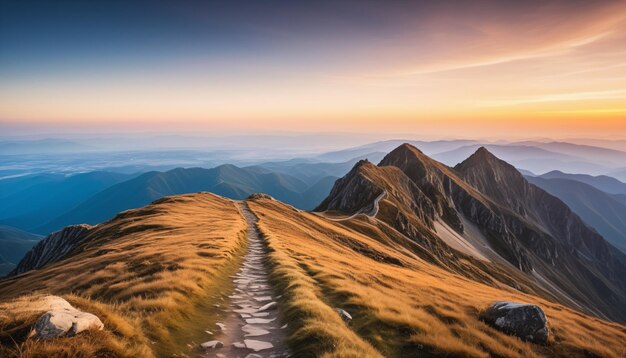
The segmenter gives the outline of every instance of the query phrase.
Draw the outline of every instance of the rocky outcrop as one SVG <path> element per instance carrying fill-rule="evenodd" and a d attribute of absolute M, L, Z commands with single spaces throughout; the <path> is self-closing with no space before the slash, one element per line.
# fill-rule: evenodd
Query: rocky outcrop
<path fill-rule="evenodd" d="M 46 296 L 40 308 L 47 306 L 49 310 L 37 320 L 31 333 L 30 337 L 44 340 L 64 336 L 70 337 L 88 330 L 101 330 L 104 326 L 98 317 L 90 313 L 83 312 L 75 308 L 61 297 L 55 296 Z"/>
<path fill-rule="evenodd" d="M 549 332 L 548 321 L 545 314 L 541 308 L 537 305 L 509 302 L 497 301 L 490 305 L 483 313 L 481 317 L 485 322 L 497 329 L 506 333 L 534 343 L 546 343 L 549 336 Z"/>
<path fill-rule="evenodd" d="M 249 195 L 248 199 L 254 200 L 257 199 L 262 199 L 275 200 L 273 197 L 267 194 L 263 193 L 254 193 L 250 195 Z"/>
<path fill-rule="evenodd" d="M 6 276 L 9 277 L 18 275 L 34 269 L 37 269 L 62 259 L 65 257 L 81 243 L 89 231 L 92 227 L 85 224 L 69 226 L 51 234 L 32 248 L 11 272 Z"/>

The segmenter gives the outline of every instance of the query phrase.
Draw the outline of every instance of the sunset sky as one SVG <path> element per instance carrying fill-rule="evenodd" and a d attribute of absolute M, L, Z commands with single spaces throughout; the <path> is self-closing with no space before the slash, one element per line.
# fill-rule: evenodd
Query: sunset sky
<path fill-rule="evenodd" d="M 3 1 L 0 10 L 0 129 L 4 134 L 55 131 L 173 131 L 184 132 L 289 131 L 402 133 L 436 137 L 475 137 L 574 136 L 626 138 L 626 1 L 435 1 L 431 2 L 317 1 L 184 2 L 76 1 Z"/>

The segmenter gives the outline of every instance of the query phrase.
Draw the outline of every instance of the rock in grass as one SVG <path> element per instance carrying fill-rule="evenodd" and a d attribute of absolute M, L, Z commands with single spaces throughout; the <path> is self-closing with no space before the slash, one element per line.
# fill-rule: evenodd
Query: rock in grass
<path fill-rule="evenodd" d="M 273 200 L 275 199 L 271 196 L 267 194 L 263 193 L 253 193 L 247 198 L 250 199 L 254 200 L 257 199 L 266 199 Z"/>
<path fill-rule="evenodd" d="M 223 342 L 216 340 L 211 340 L 213 341 L 208 341 L 201 344 L 201 347 L 205 349 L 208 349 L 221 348 L 224 346 Z"/>
<path fill-rule="evenodd" d="M 78 310 L 72 306 L 60 297 L 54 297 L 56 303 L 62 303 L 40 317 L 36 322 L 30 336 L 39 339 L 47 339 L 65 336 L 70 337 L 87 330 L 102 330 L 104 326 L 100 319 L 95 315 Z"/>
<path fill-rule="evenodd" d="M 481 315 L 481 319 L 495 328 L 505 333 L 519 337 L 520 339 L 536 343 L 544 343 L 548 340 L 549 332 L 548 321 L 542 309 L 536 305 L 502 301 L 498 301 L 491 304 Z"/>
<path fill-rule="evenodd" d="M 352 320 L 352 316 L 346 311 L 342 309 L 338 308 L 335 308 L 335 310 L 339 315 L 345 322 L 349 322 Z"/>

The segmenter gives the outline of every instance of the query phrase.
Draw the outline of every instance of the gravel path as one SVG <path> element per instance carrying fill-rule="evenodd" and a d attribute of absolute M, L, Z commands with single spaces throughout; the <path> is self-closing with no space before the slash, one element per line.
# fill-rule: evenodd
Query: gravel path
<path fill-rule="evenodd" d="M 234 292 L 230 297 L 230 305 L 226 308 L 227 316 L 223 322 L 219 322 L 215 328 L 215 340 L 202 343 L 206 357 L 250 358 L 269 357 L 288 357 L 285 341 L 286 335 L 285 326 L 281 326 L 277 308 L 277 302 L 270 288 L 268 280 L 268 270 L 264 263 L 266 251 L 256 226 L 257 218 L 250 210 L 245 202 L 239 202 L 240 209 L 248 224 L 248 252 L 238 273 L 233 276 Z"/>

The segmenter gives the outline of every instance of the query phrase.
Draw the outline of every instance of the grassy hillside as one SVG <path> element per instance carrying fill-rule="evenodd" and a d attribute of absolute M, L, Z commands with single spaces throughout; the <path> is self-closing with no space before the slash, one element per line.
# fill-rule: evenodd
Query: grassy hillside
<path fill-rule="evenodd" d="M 372 219 L 361 218 L 338 223 L 312 214 L 295 211 L 278 202 L 261 199 L 250 204 L 251 209 L 260 217 L 259 226 L 272 252 L 273 278 L 279 288 L 284 291 L 284 303 L 291 330 L 289 340 L 297 356 L 402 356 L 443 355 L 481 357 L 496 356 L 517 357 L 540 356 L 591 356 L 622 357 L 626 352 L 626 327 L 591 317 L 558 304 L 504 286 L 495 288 L 458 276 L 424 261 L 396 241 L 392 229 Z M 552 329 L 552 338 L 546 347 L 524 342 L 495 330 L 478 319 L 479 312 L 494 300 L 508 300 L 540 304 L 546 312 Z M 353 315 L 353 321 L 346 326 L 332 310 L 333 306 L 343 308 Z"/>
<path fill-rule="evenodd" d="M 0 356 L 46 356 L 59 355 L 91 357 L 96 355 L 144 357 L 167 355 L 187 349 L 186 343 L 208 338 L 204 330 L 214 324 L 217 318 L 213 305 L 222 301 L 229 291 L 229 276 L 238 265 L 242 250 L 245 246 L 244 233 L 245 223 L 232 201 L 210 194 L 197 194 L 162 199 L 147 207 L 122 213 L 112 220 L 96 227 L 85 240 L 67 259 L 8 280 L 0 281 Z M 98 315 L 105 323 L 105 331 L 83 334 L 73 338 L 60 338 L 44 344 L 35 344 L 24 339 L 33 322 L 43 312 L 29 311 L 26 303 L 41 294 L 53 294 L 62 296 L 79 308 Z"/>
<path fill-rule="evenodd" d="M 268 245 L 272 284 L 281 301 L 279 305 L 288 324 L 289 342 L 293 356 L 354 357 L 406 357 L 432 355 L 480 357 L 587 356 L 622 357 L 626 354 L 626 327 L 592 317 L 542 298 L 521 292 L 499 282 L 489 285 L 452 273 L 421 258 L 408 239 L 381 221 L 360 215 L 350 220 L 334 221 L 313 213 L 301 212 L 276 200 L 257 199 L 248 201 L 250 208 L 259 218 L 258 226 Z M 0 356 L 44 357 L 58 355 L 86 357 L 101 356 L 152 357 L 190 354 L 198 343 L 211 338 L 204 331 L 214 326 L 221 316 L 214 304 L 223 304 L 232 289 L 230 277 L 239 265 L 246 245 L 244 220 L 233 201 L 211 194 L 201 193 L 164 198 L 144 208 L 125 212 L 89 231 L 88 237 L 66 259 L 0 283 Z M 78 308 L 98 315 L 105 323 L 105 330 L 42 342 L 24 339 L 32 324 L 42 312 L 29 309 L 32 301 L 42 294 L 59 294 Z M 478 319 L 481 310 L 494 300 L 508 300 L 540 304 L 548 316 L 553 336 L 547 345 L 530 344 L 495 330 Z M 349 324 L 343 322 L 333 308 L 344 308 L 354 317 Z"/>

